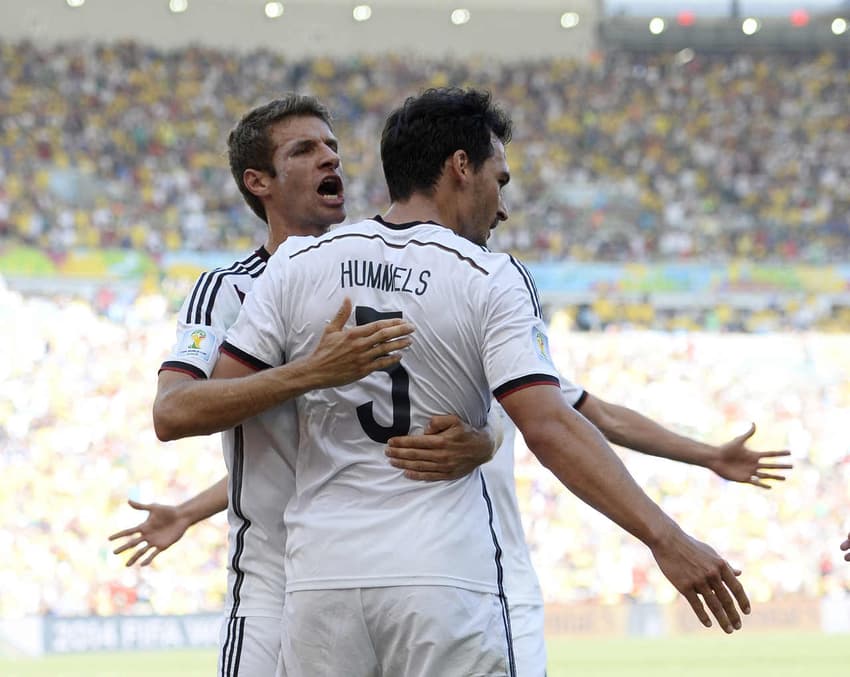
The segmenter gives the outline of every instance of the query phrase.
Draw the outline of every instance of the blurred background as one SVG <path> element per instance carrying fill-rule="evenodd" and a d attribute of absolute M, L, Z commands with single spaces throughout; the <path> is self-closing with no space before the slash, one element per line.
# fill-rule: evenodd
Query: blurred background
<path fill-rule="evenodd" d="M 752 448 L 791 450 L 795 469 L 770 491 L 726 482 L 708 471 L 622 452 L 630 469 L 655 500 L 694 535 L 712 544 L 739 567 L 755 608 L 749 629 L 830 635 L 850 632 L 850 568 L 837 548 L 850 529 L 850 185 L 850 1 L 450 0 L 299 1 L 217 0 L 0 0 L 0 430 L 0 655 L 38 655 L 87 650 L 214 646 L 225 583 L 225 522 L 219 518 L 198 526 L 150 567 L 126 569 L 105 536 L 140 521 L 125 499 L 178 503 L 209 485 L 225 472 L 216 436 L 160 445 L 153 434 L 150 411 L 158 367 L 174 340 L 174 312 L 197 274 L 262 244 L 266 228 L 244 205 L 227 167 L 225 137 L 244 111 L 291 89 L 316 95 L 332 110 L 342 150 L 348 213 L 352 220 L 380 213 L 389 205 L 377 151 L 384 116 L 407 96 L 429 86 L 468 85 L 490 89 L 515 119 L 514 139 L 507 150 L 513 178 L 506 193 L 511 219 L 496 230 L 489 246 L 518 255 L 534 273 L 549 317 L 553 352 L 563 374 L 607 400 L 630 406 L 687 435 L 720 444 L 758 424 Z M 552 637 L 677 637 L 697 630 L 643 546 L 560 489 L 519 441 L 518 492 L 531 550 L 547 601 L 548 629 Z"/>

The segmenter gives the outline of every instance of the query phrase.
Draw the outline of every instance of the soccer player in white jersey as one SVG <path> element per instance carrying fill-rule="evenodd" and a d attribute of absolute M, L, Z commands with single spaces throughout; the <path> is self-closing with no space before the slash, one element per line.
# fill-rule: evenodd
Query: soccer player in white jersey
<path fill-rule="evenodd" d="M 285 535 L 281 512 L 292 491 L 297 425 L 292 404 L 271 409 L 216 384 L 205 383 L 217 361 L 219 344 L 270 256 L 289 235 L 319 234 L 344 217 L 339 158 L 327 111 L 315 98 L 291 95 L 256 108 L 244 116 L 228 139 L 231 170 L 248 205 L 269 226 L 266 244 L 240 262 L 202 275 L 184 302 L 178 317 L 177 343 L 161 368 L 153 420 L 162 439 L 221 430 L 228 477 L 178 507 L 130 502 L 131 506 L 151 512 L 146 522 L 114 534 L 109 539 L 129 537 L 115 552 L 136 548 L 127 564 L 149 564 L 159 553 L 178 540 L 189 526 L 227 508 L 229 527 L 228 585 L 218 675 L 273 675 L 280 644 L 279 624 L 285 586 L 282 558 Z M 276 402 L 282 402 L 300 389 L 342 382 L 396 362 L 397 357 L 383 357 L 386 347 L 374 348 L 375 338 L 387 322 L 357 329 L 356 335 L 341 330 L 347 313 L 342 312 L 331 322 L 322 347 L 294 372 L 279 371 Z M 428 458 L 434 465 L 434 479 L 452 479 L 493 456 L 490 432 L 473 431 L 451 415 L 433 419 L 427 439 L 416 442 L 434 447 Z M 215 395 L 203 408 L 195 397 L 199 390 Z M 395 328 L 386 337 L 400 336 Z"/>
<path fill-rule="evenodd" d="M 283 566 L 281 549 L 274 547 L 285 537 L 280 508 L 291 493 L 297 423 L 292 403 L 280 405 L 243 423 L 245 406 L 238 390 L 199 407 L 193 391 L 211 375 L 226 329 L 234 322 L 244 299 L 266 267 L 270 255 L 289 235 L 317 235 L 344 218 L 340 162 L 327 111 L 312 97 L 290 96 L 257 108 L 246 114 L 228 138 L 231 169 L 242 193 L 254 212 L 269 225 L 266 245 L 229 267 L 202 274 L 179 312 L 176 344 L 160 370 L 153 414 L 157 434 L 163 439 L 177 438 L 185 427 L 220 430 L 229 479 L 212 487 L 192 504 L 203 512 L 205 502 L 228 508 L 229 542 L 226 620 L 222 627 L 218 675 L 273 675 L 279 652 L 279 621 L 283 600 Z M 293 365 L 276 375 L 279 402 L 307 387 L 317 387 L 353 380 L 380 366 L 374 357 L 392 364 L 397 358 L 386 356 L 387 347 L 374 352 L 374 338 L 389 330 L 388 337 L 397 337 L 399 327 L 364 326 L 357 337 L 342 330 L 345 311 L 330 324 L 322 346 L 301 365 Z"/>
<path fill-rule="evenodd" d="M 295 497 L 287 509 L 287 585 L 282 652 L 287 675 L 386 674 L 423 675 L 515 674 L 500 561 L 499 530 L 480 471 L 453 483 L 413 484 L 386 468 L 383 449 L 389 438 L 421 428 L 429 414 L 449 406 L 475 425 L 485 420 L 491 390 L 520 428 L 533 452 L 575 493 L 646 543 L 664 572 L 704 624 L 711 625 L 704 603 L 727 633 L 741 626 L 736 602 L 746 614 L 750 605 L 734 570 L 710 548 L 688 536 L 641 492 L 597 431 L 564 402 L 550 358 L 533 281 L 523 267 L 509 256 L 492 254 L 466 240 L 484 245 L 492 227 L 507 217 L 500 193 L 509 178 L 503 143 L 509 139 L 510 122 L 484 95 L 475 91 L 433 90 L 410 100 L 388 119 L 382 139 L 382 158 L 393 204 L 386 216 L 337 230 L 314 241 L 290 240 L 272 262 L 228 334 L 216 371 L 226 376 L 242 375 L 309 354 L 321 334 L 320 309 L 351 296 L 357 324 L 383 317 L 405 317 L 417 326 L 416 338 L 400 365 L 347 386 L 306 393 L 298 399 L 301 441 L 297 460 Z"/>

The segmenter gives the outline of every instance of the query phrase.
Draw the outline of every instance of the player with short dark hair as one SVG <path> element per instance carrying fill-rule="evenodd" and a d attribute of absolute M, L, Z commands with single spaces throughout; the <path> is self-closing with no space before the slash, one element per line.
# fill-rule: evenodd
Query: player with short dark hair
<path fill-rule="evenodd" d="M 573 492 L 647 543 L 664 573 L 685 597 L 704 624 L 711 624 L 704 603 L 728 633 L 741 626 L 736 602 L 746 614 L 750 605 L 733 569 L 709 547 L 689 537 L 642 492 L 596 430 L 564 402 L 550 357 L 539 304 L 531 276 L 514 258 L 484 249 L 490 230 L 508 215 L 500 192 L 510 179 L 502 138 L 509 139 L 510 125 L 494 130 L 488 120 L 508 118 L 483 94 L 468 90 L 431 90 L 409 100 L 388 119 L 381 142 L 387 172 L 404 163 L 405 180 L 391 189 L 397 198 L 386 215 L 338 229 L 315 240 L 290 239 L 272 263 L 226 338 L 216 370 L 231 376 L 262 370 L 309 353 L 320 335 L 322 309 L 348 296 L 353 300 L 357 324 L 381 317 L 404 317 L 417 325 L 416 339 L 399 365 L 345 387 L 310 392 L 297 399 L 301 425 L 295 498 L 287 510 L 287 600 L 284 608 L 283 657 L 288 675 L 383 673 L 413 675 L 515 674 L 501 568 L 500 536 L 484 479 L 479 471 L 450 484 L 412 484 L 382 463 L 387 440 L 420 428 L 431 413 L 449 407 L 474 425 L 484 421 L 492 392 L 519 427 L 533 452 Z M 463 130 L 440 155 L 424 152 L 435 137 L 422 132 L 454 122 Z M 491 140 L 484 161 L 471 155 L 484 134 Z"/>
<path fill-rule="evenodd" d="M 153 416 L 158 437 L 165 439 L 221 431 L 228 476 L 187 503 L 164 519 L 176 518 L 172 531 L 161 536 L 160 546 L 149 542 L 130 559 L 148 562 L 184 532 L 187 526 L 227 507 L 229 527 L 228 582 L 224 622 L 220 638 L 219 675 L 273 675 L 279 655 L 281 613 L 284 591 L 283 545 L 286 535 L 281 512 L 293 490 L 297 420 L 291 398 L 306 390 L 348 383 L 376 369 L 389 368 L 399 360 L 397 351 L 408 344 L 411 325 L 395 320 L 385 320 L 347 330 L 342 327 L 352 308 L 343 302 L 324 330 L 324 336 L 311 355 L 265 373 L 268 401 L 246 398 L 238 383 L 215 384 L 208 380 L 217 361 L 219 345 L 275 250 L 291 235 L 318 235 L 345 217 L 340 158 L 327 111 L 315 98 L 291 94 L 248 112 L 228 137 L 232 173 L 251 208 L 269 226 L 265 245 L 229 267 L 203 273 L 180 309 L 176 345 L 160 370 Z M 437 430 L 445 444 L 453 435 L 475 451 L 485 444 L 488 458 L 492 455 L 492 440 L 450 420 Z M 445 477 L 465 471 L 461 459 L 441 467 Z M 141 532 L 116 551 L 138 546 L 146 535 Z M 112 538 L 137 535 L 139 527 L 114 534 Z M 214 393 L 211 398 L 198 397 L 198 392 Z"/>

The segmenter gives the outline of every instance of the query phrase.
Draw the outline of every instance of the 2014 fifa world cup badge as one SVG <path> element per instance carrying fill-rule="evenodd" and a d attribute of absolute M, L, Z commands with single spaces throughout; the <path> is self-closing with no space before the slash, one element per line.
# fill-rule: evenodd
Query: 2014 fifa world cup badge
<path fill-rule="evenodd" d="M 547 335 L 540 329 L 537 327 L 532 328 L 532 337 L 534 348 L 538 358 L 550 365 L 554 365 L 550 353 Z"/>
<path fill-rule="evenodd" d="M 208 328 L 199 328 L 187 329 L 184 333 L 179 344 L 178 355 L 197 358 L 209 362 L 217 343 L 215 334 Z"/>

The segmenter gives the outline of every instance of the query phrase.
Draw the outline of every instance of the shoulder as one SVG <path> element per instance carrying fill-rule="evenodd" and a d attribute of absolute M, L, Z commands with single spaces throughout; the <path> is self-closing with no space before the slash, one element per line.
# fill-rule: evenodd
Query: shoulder
<path fill-rule="evenodd" d="M 266 268 L 268 257 L 264 250 L 260 249 L 225 266 L 218 267 L 203 273 L 197 278 L 183 304 L 184 320 L 187 324 L 203 324 L 210 325 L 215 323 L 214 316 L 222 310 L 229 313 L 232 308 L 238 308 L 251 288 L 255 279 L 262 275 Z"/>
<path fill-rule="evenodd" d="M 309 253 L 318 251 L 332 244 L 337 244 L 359 238 L 370 237 L 377 224 L 371 220 L 367 219 L 362 221 L 338 227 L 318 237 L 302 236 L 288 238 L 285 243 L 281 246 L 283 258 L 294 259 Z"/>

